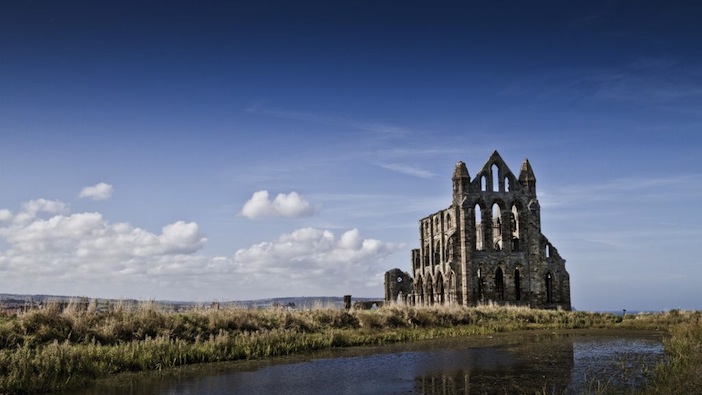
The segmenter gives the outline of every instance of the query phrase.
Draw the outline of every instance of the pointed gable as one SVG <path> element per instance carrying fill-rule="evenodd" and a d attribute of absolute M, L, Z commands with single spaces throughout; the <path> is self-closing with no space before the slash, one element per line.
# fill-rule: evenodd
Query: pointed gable
<path fill-rule="evenodd" d="M 498 191 L 505 192 L 506 188 L 512 189 L 518 187 L 517 179 L 500 155 L 496 149 L 476 175 L 473 184 L 474 190 L 479 191 Z M 498 183 L 497 187 L 494 185 L 495 179 Z M 508 183 L 505 187 L 505 179 L 507 179 Z M 497 174 L 493 174 L 496 170 Z"/>

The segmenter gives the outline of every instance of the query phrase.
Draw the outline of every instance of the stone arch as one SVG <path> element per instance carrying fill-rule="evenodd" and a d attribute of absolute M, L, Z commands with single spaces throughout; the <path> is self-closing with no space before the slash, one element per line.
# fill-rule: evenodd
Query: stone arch
<path fill-rule="evenodd" d="M 495 294 L 496 300 L 501 301 L 505 300 L 504 277 L 504 273 L 501 267 L 498 266 L 495 272 L 494 280 L 495 290 Z"/>
<path fill-rule="evenodd" d="M 425 289 L 426 287 L 425 293 L 426 305 L 433 305 L 434 303 L 434 292 L 433 281 L 431 277 L 426 278 Z"/>
<path fill-rule="evenodd" d="M 438 240 L 434 243 L 433 256 L 433 265 L 437 265 L 441 263 L 442 262 L 441 255 L 441 245 L 439 240 Z"/>
<path fill-rule="evenodd" d="M 517 266 L 514 271 L 514 280 L 515 296 L 515 300 L 520 302 L 521 298 L 521 274 L 519 269 Z"/>
<path fill-rule="evenodd" d="M 474 210 L 475 236 L 475 251 L 482 251 L 486 249 L 485 242 L 487 235 L 487 230 L 485 225 L 488 217 L 486 213 L 486 207 L 484 203 L 479 201 L 475 203 Z"/>
<path fill-rule="evenodd" d="M 500 251 L 504 249 L 504 233 L 503 214 L 505 207 L 505 202 L 499 199 L 497 199 L 492 202 L 490 216 L 491 216 L 492 230 L 491 246 L 494 251 Z"/>
<path fill-rule="evenodd" d="M 448 286 L 447 299 L 450 305 L 456 302 L 456 296 L 457 290 L 456 277 L 455 273 L 452 269 L 448 274 L 447 284 Z"/>
<path fill-rule="evenodd" d="M 435 302 L 441 305 L 445 304 L 446 300 L 445 289 L 444 279 L 440 270 L 437 274 L 435 281 L 435 287 L 436 297 Z"/>
<path fill-rule="evenodd" d="M 456 239 L 455 235 L 452 235 L 448 237 L 447 241 L 446 256 L 446 260 L 449 262 L 453 262 L 455 259 L 455 254 L 456 244 L 455 239 Z"/>
<path fill-rule="evenodd" d="M 553 274 L 549 271 L 548 271 L 545 276 L 545 280 L 546 300 L 546 304 L 552 304 L 553 302 L 553 293 L 554 289 L 553 288 Z"/>
<path fill-rule="evenodd" d="M 419 275 L 416 280 L 414 286 L 416 298 L 416 304 L 419 305 L 423 305 L 425 302 L 424 286 L 423 277 Z"/>
<path fill-rule="evenodd" d="M 476 294 L 478 302 L 479 301 L 483 301 L 485 297 L 485 274 L 484 270 L 481 265 L 477 270 L 477 290 Z"/>
<path fill-rule="evenodd" d="M 493 163 L 490 167 L 490 172 L 491 178 L 490 176 L 491 184 L 491 190 L 494 192 L 499 192 L 501 187 L 500 182 L 500 175 L 501 171 L 499 167 L 496 163 Z"/>
<path fill-rule="evenodd" d="M 523 247 L 523 230 L 522 232 L 524 220 L 522 213 L 524 212 L 522 204 L 518 201 L 514 201 L 511 205 L 509 213 L 509 236 L 511 244 L 511 251 L 521 251 Z"/>

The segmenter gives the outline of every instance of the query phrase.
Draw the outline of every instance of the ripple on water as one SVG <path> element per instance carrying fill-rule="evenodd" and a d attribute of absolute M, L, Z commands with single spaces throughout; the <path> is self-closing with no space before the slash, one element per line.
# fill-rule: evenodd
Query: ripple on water
<path fill-rule="evenodd" d="M 575 390 L 583 388 L 603 387 L 610 390 L 619 389 L 630 389 L 641 388 L 650 377 L 656 364 L 664 360 L 664 350 L 660 340 L 647 338 L 630 338 L 607 337 L 599 339 L 583 339 L 573 343 L 574 367 L 572 372 L 570 389 Z"/>

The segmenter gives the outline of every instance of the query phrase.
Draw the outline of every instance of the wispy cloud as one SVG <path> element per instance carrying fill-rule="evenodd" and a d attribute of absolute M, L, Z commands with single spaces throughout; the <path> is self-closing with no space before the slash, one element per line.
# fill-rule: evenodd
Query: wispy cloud
<path fill-rule="evenodd" d="M 259 104 L 256 104 L 245 109 L 245 111 L 252 113 L 271 116 L 276 118 L 280 118 L 314 123 L 319 124 L 334 124 L 339 121 L 333 118 L 311 113 L 297 111 L 266 108 Z"/>
<path fill-rule="evenodd" d="M 607 180 L 599 184 L 580 184 L 540 191 L 540 200 L 543 207 L 563 207 L 578 206 L 588 203 L 611 201 L 621 203 L 625 199 L 629 202 L 635 201 L 652 203 L 659 202 L 669 202 L 675 200 L 697 198 L 702 197 L 702 174 L 681 174 L 667 177 L 642 177 L 622 178 Z"/>
<path fill-rule="evenodd" d="M 375 223 L 383 222 L 384 217 L 396 222 L 397 217 L 406 218 L 411 225 L 412 230 L 416 227 L 416 219 L 423 217 L 430 212 L 434 212 L 438 209 L 444 207 L 449 203 L 446 195 L 440 192 L 435 195 L 427 197 L 423 196 L 409 196 L 404 194 L 317 194 L 312 196 L 324 206 L 325 213 L 328 217 L 337 218 L 344 215 L 349 215 L 355 218 L 373 218 Z"/>
<path fill-rule="evenodd" d="M 387 170 L 415 177 L 424 178 L 430 178 L 435 176 L 435 174 L 427 170 L 419 168 L 414 166 L 396 163 L 379 163 L 378 166 Z"/>
<path fill-rule="evenodd" d="M 466 155 L 466 150 L 453 147 L 433 147 L 411 148 L 405 148 L 393 147 L 393 148 L 378 150 L 378 156 L 395 158 L 420 157 L 434 157 L 442 155 L 448 155 L 455 154 Z M 484 155 L 485 150 L 480 152 Z"/>
<path fill-rule="evenodd" d="M 374 133 L 383 136 L 387 138 L 403 138 L 409 136 L 409 130 L 404 127 L 391 125 L 381 124 L 370 124 L 366 123 L 364 124 L 356 124 L 360 129 Z M 354 123 L 349 124 L 354 126 Z"/>
<path fill-rule="evenodd" d="M 411 132 L 406 127 L 381 123 L 365 122 L 334 117 L 313 113 L 298 111 L 274 109 L 267 108 L 259 104 L 246 108 L 245 111 L 256 114 L 266 115 L 271 117 L 294 120 L 324 125 L 346 128 L 369 132 L 376 137 L 380 137 L 388 139 L 405 138 Z"/>
<path fill-rule="evenodd" d="M 512 83 L 499 92 L 506 97 L 527 97 L 543 100 L 574 101 L 601 101 L 643 105 L 678 112 L 692 112 L 699 113 L 699 108 L 702 103 L 702 75 L 699 65 L 682 63 L 674 59 L 665 57 L 648 57 L 635 60 L 626 66 L 618 68 L 584 69 L 572 69 L 554 70 L 546 74 L 533 74 Z"/>

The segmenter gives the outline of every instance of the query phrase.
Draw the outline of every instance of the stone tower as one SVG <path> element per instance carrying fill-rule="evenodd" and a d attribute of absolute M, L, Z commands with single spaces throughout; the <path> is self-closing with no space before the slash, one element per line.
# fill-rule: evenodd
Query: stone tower
<path fill-rule="evenodd" d="M 498 153 L 494 152 L 472 181 L 465 163 L 457 162 L 452 178 L 453 193 L 451 206 L 419 220 L 420 248 L 412 250 L 412 292 L 406 295 L 406 302 L 418 305 L 444 304 L 475 305 L 488 302 L 546 308 L 571 309 L 569 276 L 565 268 L 565 262 L 556 249 L 541 232 L 540 207 L 536 194 L 536 178 L 528 160 L 524 160 L 518 178 L 513 174 Z M 399 277 L 393 273 L 389 278 Z"/>

